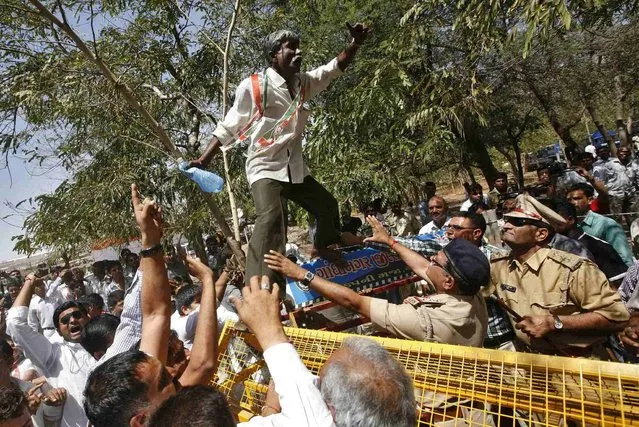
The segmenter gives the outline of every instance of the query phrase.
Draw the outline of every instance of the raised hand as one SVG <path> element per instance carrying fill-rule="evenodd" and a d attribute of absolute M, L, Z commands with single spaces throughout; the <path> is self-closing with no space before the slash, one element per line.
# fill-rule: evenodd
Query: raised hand
<path fill-rule="evenodd" d="M 131 193 L 136 221 L 141 232 L 142 244 L 145 248 L 160 243 L 162 235 L 162 228 L 163 224 L 162 217 L 162 211 L 155 201 L 147 198 L 141 201 L 139 193 L 136 184 L 131 184 Z"/>
<path fill-rule="evenodd" d="M 244 286 L 242 290 L 242 299 L 231 297 L 230 300 L 235 306 L 238 312 L 240 318 L 246 325 L 256 336 L 263 350 L 280 343 L 288 341 L 283 329 L 280 318 L 279 286 L 275 284 L 271 287 L 268 276 L 252 276 L 248 286 Z"/>
<path fill-rule="evenodd" d="M 204 283 L 205 278 L 209 278 L 214 279 L 214 275 L 212 270 L 198 259 L 196 258 L 185 256 L 183 260 L 185 264 L 188 268 L 190 274 L 196 277 L 203 283 Z"/>
<path fill-rule="evenodd" d="M 295 280 L 299 281 L 303 279 L 306 272 L 306 270 L 290 260 L 280 253 L 270 249 L 270 253 L 264 255 L 265 261 L 269 268 Z"/>
<path fill-rule="evenodd" d="M 371 28 L 362 23 L 356 23 L 353 27 L 350 23 L 346 22 L 346 25 L 352 38 L 355 44 L 360 45 L 365 41 L 369 34 L 372 30 Z"/>
<path fill-rule="evenodd" d="M 591 173 L 584 168 L 580 166 L 577 166 L 576 165 L 575 170 L 577 173 L 588 181 L 590 182 L 594 180 L 594 179 Z"/>
<path fill-rule="evenodd" d="M 393 240 L 379 220 L 372 216 L 367 216 L 366 220 L 372 228 L 373 232 L 373 236 L 372 236 L 363 240 L 366 242 L 373 242 L 385 244 L 390 245 L 393 243 Z"/>

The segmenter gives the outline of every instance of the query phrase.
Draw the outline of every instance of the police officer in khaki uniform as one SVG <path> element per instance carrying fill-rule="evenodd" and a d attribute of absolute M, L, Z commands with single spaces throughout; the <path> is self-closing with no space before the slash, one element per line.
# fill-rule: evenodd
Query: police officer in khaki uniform
<path fill-rule="evenodd" d="M 611 287 L 605 276 L 594 263 L 584 258 L 563 251 L 547 248 L 552 225 L 566 223 L 562 217 L 529 195 L 519 195 L 515 209 L 504 216 L 506 222 L 502 229 L 502 240 L 513 250 L 508 256 L 492 257 L 491 262 L 491 284 L 485 293 L 495 293 L 511 310 L 511 321 L 515 326 L 518 343 L 538 352 L 567 356 L 602 357 L 603 353 L 600 344 L 604 342 L 607 336 L 622 329 L 630 317 L 619 296 Z"/>
<path fill-rule="evenodd" d="M 424 340 L 480 347 L 486 334 L 487 322 L 487 314 L 485 300 L 479 293 L 480 287 L 488 284 L 490 276 L 488 260 L 475 245 L 463 239 L 456 239 L 429 260 L 417 253 L 403 246 L 391 238 L 377 219 L 369 216 L 367 220 L 373 228 L 374 234 L 368 241 L 388 244 L 414 272 L 430 284 L 438 293 L 425 298 L 409 297 L 403 305 L 392 304 L 384 300 L 361 295 L 346 287 L 331 282 L 314 275 L 276 252 L 266 255 L 265 259 L 270 268 L 305 284 L 325 297 L 341 306 L 351 309 L 370 319 L 373 324 L 393 335 L 414 340 Z"/>

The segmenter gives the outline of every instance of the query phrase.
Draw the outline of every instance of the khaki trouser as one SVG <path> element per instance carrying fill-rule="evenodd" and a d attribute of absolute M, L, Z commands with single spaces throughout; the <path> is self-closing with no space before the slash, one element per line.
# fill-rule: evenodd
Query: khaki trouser
<path fill-rule="evenodd" d="M 254 229 L 248 247 L 245 283 L 249 283 L 251 277 L 255 275 L 268 275 L 271 282 L 280 284 L 280 295 L 284 296 L 285 288 L 285 282 L 281 276 L 268 268 L 264 262 L 264 255 L 273 250 L 284 253 L 286 241 L 286 220 L 284 215 L 283 200 L 291 200 L 299 205 L 315 217 L 317 222 L 317 230 L 315 234 L 314 244 L 316 248 L 324 248 L 329 245 L 340 242 L 340 225 L 337 201 L 326 189 L 309 175 L 305 178 L 303 183 L 293 184 L 266 178 L 257 181 L 252 184 L 251 188 L 257 216 Z"/>

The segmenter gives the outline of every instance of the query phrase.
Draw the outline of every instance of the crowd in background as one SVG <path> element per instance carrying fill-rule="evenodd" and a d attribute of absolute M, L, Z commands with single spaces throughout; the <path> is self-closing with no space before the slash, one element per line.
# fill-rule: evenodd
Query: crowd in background
<path fill-rule="evenodd" d="M 326 362 L 319 379 L 307 370 L 282 330 L 279 284 L 270 283 L 266 277 L 252 277 L 249 285 L 224 266 L 231 253 L 218 235 L 206 237 L 206 262 L 185 256 L 182 248 L 162 244 L 162 219 L 156 202 L 140 199 L 134 187 L 132 197 L 143 250 L 140 255 L 123 249 L 118 260 L 93 262 L 87 275 L 83 269 L 39 266 L 36 272 L 23 276 L 18 270 L 2 274 L 3 289 L 0 350 L 0 426 L 14 421 L 39 425 L 103 426 L 124 425 L 236 425 L 225 397 L 209 384 L 218 357 L 217 339 L 225 322 L 242 320 L 255 334 L 262 348 L 272 381 L 265 407 L 245 425 L 285 426 L 416 425 L 416 404 L 410 379 L 402 367 L 382 347 L 364 338 L 351 339 Z M 358 236 L 362 245 L 375 244 L 395 252 L 422 281 L 402 295 L 407 300 L 368 297 L 309 273 L 297 246 L 289 255 L 272 252 L 264 257 L 270 269 L 369 319 L 375 330 L 406 339 L 635 363 L 639 345 L 637 320 L 639 265 L 635 258 L 639 245 L 638 195 L 639 191 L 639 163 L 621 147 L 617 157 L 611 157 L 606 144 L 598 144 L 595 154 L 581 154 L 571 169 L 556 164 L 538 170 L 538 182 L 521 190 L 502 172 L 487 193 L 478 182 L 466 185 L 467 197 L 458 210 L 450 207 L 433 182 L 424 183 L 425 199 L 415 204 L 378 200 L 361 207 L 358 217 L 347 206 L 342 211 L 342 230 Z"/>

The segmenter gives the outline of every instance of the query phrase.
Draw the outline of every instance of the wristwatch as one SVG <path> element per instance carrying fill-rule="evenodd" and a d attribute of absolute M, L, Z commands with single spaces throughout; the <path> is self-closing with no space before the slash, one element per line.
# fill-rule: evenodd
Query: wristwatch
<path fill-rule="evenodd" d="M 563 324 L 559 317 L 558 316 L 553 314 L 554 322 L 554 327 L 556 330 L 560 330 L 563 328 Z"/>
<path fill-rule="evenodd" d="M 315 278 L 315 274 L 307 270 L 303 278 L 300 283 L 300 288 L 305 291 L 308 291 L 309 289 L 310 282 Z"/>
<path fill-rule="evenodd" d="M 158 253 L 162 253 L 163 251 L 163 247 L 161 243 L 159 243 L 154 245 L 149 248 L 143 249 L 140 252 L 140 257 L 149 257 L 154 255 Z"/>

